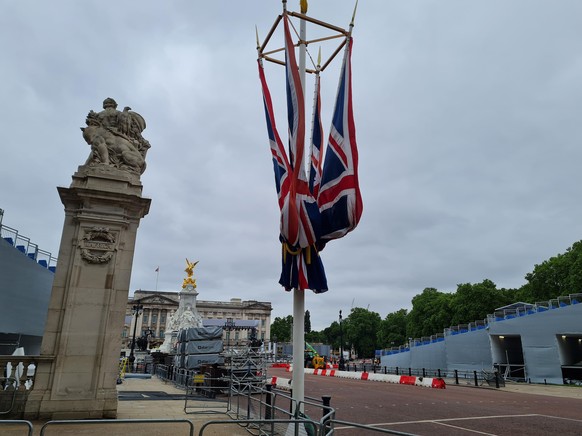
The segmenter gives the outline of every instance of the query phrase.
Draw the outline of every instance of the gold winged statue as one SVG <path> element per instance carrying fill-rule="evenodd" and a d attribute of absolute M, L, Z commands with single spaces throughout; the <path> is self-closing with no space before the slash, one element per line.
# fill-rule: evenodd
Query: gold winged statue
<path fill-rule="evenodd" d="M 187 276 L 183 281 L 182 289 L 189 285 L 192 285 L 195 289 L 196 287 L 196 281 L 193 277 L 193 274 L 195 266 L 200 262 L 198 261 L 194 262 L 190 262 L 186 257 L 186 265 L 187 265 L 184 271 L 187 273 Z"/>

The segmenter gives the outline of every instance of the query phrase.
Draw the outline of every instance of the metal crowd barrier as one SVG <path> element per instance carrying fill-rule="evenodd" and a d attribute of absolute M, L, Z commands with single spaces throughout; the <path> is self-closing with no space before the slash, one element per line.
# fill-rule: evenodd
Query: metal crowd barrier
<path fill-rule="evenodd" d="M 191 380 L 191 384 L 186 387 L 186 393 L 184 407 L 184 413 L 189 414 L 204 413 L 202 414 L 222 413 L 226 414 L 228 411 L 229 399 L 228 401 L 229 389 L 229 380 L 225 378 L 214 378 L 208 377 L 204 374 L 194 374 Z"/>
<path fill-rule="evenodd" d="M 33 436 L 33 426 L 31 422 L 24 420 L 0 420 L 0 427 L 3 427 L 26 426 L 28 431 L 28 436 Z M 0 429 L 0 434 L 4 434 L 5 433 L 1 430 Z M 12 431 L 11 434 L 15 434 Z"/>
<path fill-rule="evenodd" d="M 189 428 L 189 435 L 194 436 L 194 426 L 192 422 L 186 419 L 127 419 L 105 420 L 61 420 L 49 421 L 42 426 L 40 432 L 40 436 L 44 436 L 46 428 L 53 426 L 57 427 L 60 426 L 102 426 L 109 427 L 117 425 L 155 424 L 170 425 L 181 424 L 179 423 L 187 424 Z M 150 434 L 145 431 L 141 434 Z"/>

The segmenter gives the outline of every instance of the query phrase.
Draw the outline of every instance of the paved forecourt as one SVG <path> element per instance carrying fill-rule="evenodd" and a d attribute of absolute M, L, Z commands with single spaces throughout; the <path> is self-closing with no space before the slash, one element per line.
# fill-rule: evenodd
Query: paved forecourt
<path fill-rule="evenodd" d="M 117 420 L 153 420 L 181 420 L 181 422 L 145 423 L 132 422 L 128 424 L 120 423 L 111 424 L 109 420 L 102 420 L 105 425 L 84 423 L 82 419 L 73 425 L 67 424 L 60 425 L 50 424 L 44 429 L 44 436 L 65 436 L 81 434 L 85 436 L 121 435 L 128 436 L 181 436 L 190 434 L 190 424 L 186 420 L 192 423 L 194 427 L 194 434 L 197 435 L 202 425 L 212 420 L 231 420 L 228 416 L 222 413 L 225 409 L 222 404 L 212 400 L 202 401 L 195 401 L 189 400 L 188 404 L 196 407 L 196 413 L 184 413 L 185 391 L 177 388 L 171 383 L 167 383 L 154 376 L 150 379 L 126 378 L 117 388 L 119 396 Z M 214 425 L 206 428 L 204 436 L 248 436 L 247 432 L 236 424 L 229 425 Z M 26 427 L 21 425 L 12 427 L 0 426 L 0 436 L 26 435 Z M 45 425 L 46 421 L 33 421 L 34 436 L 40 435 L 41 428 Z"/>
<path fill-rule="evenodd" d="M 331 405 L 336 411 L 336 419 L 415 434 L 436 436 L 456 434 L 463 435 L 479 434 L 500 435 L 545 435 L 549 434 L 582 435 L 582 421 L 579 411 L 582 406 L 582 388 L 566 386 L 555 386 L 516 384 L 508 385 L 504 388 L 475 387 L 468 384 L 459 385 L 447 384 L 445 389 L 433 389 L 426 387 L 353 379 L 305 374 L 305 396 L 320 398 L 325 395 L 331 395 Z M 285 386 L 293 373 L 280 368 L 271 368 L 267 371 L 270 377 L 277 377 L 277 385 Z M 337 434 L 341 436 L 375 434 L 343 425 L 336 425 Z"/>

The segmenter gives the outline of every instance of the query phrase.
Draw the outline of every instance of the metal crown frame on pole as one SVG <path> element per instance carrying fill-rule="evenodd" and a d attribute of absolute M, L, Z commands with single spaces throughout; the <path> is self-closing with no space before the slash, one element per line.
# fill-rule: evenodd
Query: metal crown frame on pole
<path fill-rule="evenodd" d="M 259 45 L 258 30 L 257 34 L 257 49 L 259 58 L 274 63 L 285 66 L 285 61 L 274 58 L 270 55 L 283 52 L 285 48 L 280 48 L 266 52 L 265 49 L 282 19 L 285 14 L 300 19 L 299 41 L 294 45 L 299 47 L 299 59 L 298 66 L 303 93 L 305 96 L 305 79 L 306 73 L 315 73 L 323 71 L 332 61 L 346 44 L 351 36 L 357 7 L 357 0 L 352 18 L 349 31 L 342 28 L 313 18 L 306 15 L 307 9 L 307 2 L 302 2 L 301 13 L 288 12 L 286 6 L 287 0 L 282 0 L 283 6 L 283 14 L 278 16 L 268 33 L 263 43 Z M 292 396 L 296 409 L 293 413 L 303 413 L 304 391 L 304 373 L 303 368 L 305 343 L 304 339 L 305 329 L 305 290 L 294 288 L 293 293 L 293 363 Z M 306 49 L 308 44 L 330 40 L 337 38 L 343 38 L 340 44 L 322 66 L 317 65 L 316 69 L 306 69 Z M 311 40 L 307 40 L 306 23 L 308 22 L 329 29 L 338 34 Z"/>

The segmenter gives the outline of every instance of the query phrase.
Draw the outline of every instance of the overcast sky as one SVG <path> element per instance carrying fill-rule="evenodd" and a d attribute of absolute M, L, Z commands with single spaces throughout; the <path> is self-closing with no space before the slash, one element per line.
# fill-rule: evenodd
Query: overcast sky
<path fill-rule="evenodd" d="M 368 308 L 382 315 L 410 306 L 412 297 L 428 286 L 453 293 L 459 283 L 477 283 L 488 277 L 500 287 L 520 287 L 533 266 L 563 251 L 582 238 L 582 49 L 582 3 L 578 0 L 406 0 L 360 0 L 353 35 L 353 92 L 364 211 L 359 226 L 344 238 L 330 243 L 322 253 L 330 290 L 318 296 L 307 290 L 306 303 L 314 329 L 323 329 L 352 307 Z M 107 96 L 143 115 L 148 125 L 143 135 L 151 144 L 142 180 L 144 196 L 152 199 L 151 208 L 139 227 L 130 290 L 180 291 L 186 259 L 201 261 L 195 271 L 200 299 L 226 301 L 233 297 L 272 302 L 274 317 L 292 314 L 292 296 L 280 287 L 279 215 L 256 61 L 255 24 L 262 40 L 282 9 L 281 1 L 124 1 L 120 2 L 0 0 L 0 126 L 0 208 L 5 210 L 3 224 L 17 229 L 45 250 L 58 253 L 64 214 L 56 186 L 70 186 L 71 176 L 91 151 L 79 132 L 89 110 L 99 111 Z M 310 0 L 308 14 L 346 29 L 353 13 L 353 1 Z M 266 65 L 281 135 L 286 133 L 282 66 Z M 338 59 L 323 73 L 324 130 L 327 137 L 340 64 Z M 289 2 L 289 10 L 299 10 L 299 0 Z M 322 43 L 324 59 L 332 50 Z M 320 45 L 309 46 L 314 58 Z M 318 33 L 309 25 L 308 36 Z"/>

